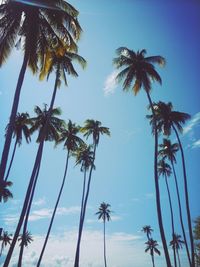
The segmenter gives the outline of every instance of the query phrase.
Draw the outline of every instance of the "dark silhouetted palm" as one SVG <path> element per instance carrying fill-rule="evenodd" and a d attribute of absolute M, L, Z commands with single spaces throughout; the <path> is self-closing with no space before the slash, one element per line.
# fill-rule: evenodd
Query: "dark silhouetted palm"
<path fill-rule="evenodd" d="M 29 143 L 31 140 L 29 128 L 28 126 L 30 126 L 29 114 L 27 113 L 18 113 L 15 119 L 13 133 L 13 138 L 15 138 L 15 142 L 11 158 L 7 173 L 6 172 L 5 181 L 7 181 L 11 169 L 15 154 L 17 146 L 17 143 L 19 147 L 22 143 L 22 140 L 23 136 L 24 136 L 27 143 Z M 8 125 L 6 129 L 7 131 L 8 127 Z"/>
<path fill-rule="evenodd" d="M 76 135 L 79 133 L 80 127 L 78 126 L 70 120 L 69 120 L 68 124 L 64 127 L 62 128 L 60 137 L 57 143 L 65 142 L 64 143 L 64 148 L 67 149 L 67 154 L 66 161 L 63 178 L 62 181 L 58 196 L 56 201 L 52 216 L 50 222 L 48 230 L 46 236 L 40 255 L 37 265 L 38 266 L 40 266 L 42 259 L 48 240 L 49 236 L 52 226 L 56 212 L 65 183 L 67 174 L 69 157 L 70 157 L 70 154 L 76 151 L 80 145 L 84 143 L 82 139 Z"/>
<path fill-rule="evenodd" d="M 183 245 L 184 244 L 186 243 L 182 240 L 181 239 L 181 235 L 175 234 L 174 234 L 173 238 L 170 242 L 170 246 L 174 249 L 175 249 L 177 254 L 179 265 L 179 267 L 181 267 L 179 252 L 180 249 L 182 249 Z"/>
<path fill-rule="evenodd" d="M 7 202 L 9 198 L 13 198 L 13 193 L 12 195 L 11 191 L 7 188 L 10 187 L 12 186 L 12 182 L 10 181 L 0 181 L 0 202 Z"/>
<path fill-rule="evenodd" d="M 25 234 L 21 234 L 18 239 L 19 243 L 19 246 L 23 246 L 22 245 L 26 247 L 28 247 L 28 246 L 33 240 L 31 233 L 28 231 L 26 231 Z"/>
<path fill-rule="evenodd" d="M 37 179 L 42 158 L 42 155 L 44 144 L 45 139 L 47 135 L 46 130 L 48 133 L 49 119 L 50 119 L 54 104 L 58 87 L 61 85 L 61 78 L 64 77 L 65 84 L 67 84 L 64 74 L 66 72 L 70 75 L 77 77 L 78 75 L 73 66 L 72 61 L 74 60 L 81 64 L 84 67 L 86 63 L 84 59 L 78 55 L 74 53 L 69 52 L 69 47 L 64 46 L 60 40 L 56 50 L 52 51 L 48 54 L 48 58 L 44 56 L 44 63 L 42 67 L 42 75 L 41 73 L 42 79 L 46 74 L 48 78 L 52 71 L 55 71 L 56 76 L 55 81 L 54 88 L 49 109 L 47 113 L 46 122 L 41 133 L 38 137 L 38 141 L 40 141 L 32 172 L 26 194 L 22 210 L 12 243 L 5 262 L 4 267 L 8 265 L 12 255 L 15 244 L 25 217 L 28 218 L 29 211 L 27 212 L 30 208 L 34 194 L 34 189 L 36 185 Z M 24 230 L 26 230 L 26 224 L 24 224 Z"/>
<path fill-rule="evenodd" d="M 169 203 L 170 209 L 171 218 L 172 236 L 172 238 L 175 232 L 174 223 L 174 217 L 172 203 L 170 191 L 168 182 L 168 178 L 170 177 L 172 172 L 171 169 L 170 165 L 166 163 L 164 159 L 161 159 L 158 163 L 158 174 L 159 176 L 163 176 L 165 178 L 165 182 L 167 190 Z M 174 261 L 174 266 L 177 267 L 176 257 L 176 253 L 175 249 L 173 249 Z"/>
<path fill-rule="evenodd" d="M 151 238 L 146 242 L 144 243 L 147 245 L 145 251 L 146 252 L 150 252 L 150 253 L 152 260 L 153 267 L 155 267 L 154 253 L 158 254 L 160 256 L 161 254 L 159 250 L 157 248 L 158 244 L 156 240 L 154 240 Z"/>
<path fill-rule="evenodd" d="M 145 225 L 144 227 L 143 225 L 142 231 L 147 235 L 147 239 L 149 240 L 151 236 L 151 234 L 153 231 L 153 230 L 150 225 Z"/>
<path fill-rule="evenodd" d="M 108 222 L 111 218 L 110 214 L 111 212 L 112 211 L 108 208 L 110 208 L 110 204 L 108 204 L 104 202 L 103 201 L 100 205 L 99 210 L 100 211 L 96 212 L 96 215 L 98 215 L 98 219 L 102 219 L 103 220 L 104 228 L 103 235 L 104 233 L 104 261 L 105 267 L 107 267 L 106 254 L 106 249 L 105 232 L 105 224 L 107 220 Z"/>
<path fill-rule="evenodd" d="M 190 117 L 190 115 L 186 113 L 175 111 L 173 110 L 173 106 L 171 102 L 167 103 L 165 103 L 161 101 L 157 102 L 159 103 L 154 103 L 154 108 L 158 125 L 158 130 L 168 136 L 170 135 L 172 130 L 174 131 L 177 138 L 181 154 L 183 168 L 184 180 L 184 185 L 185 197 L 187 213 L 187 217 L 189 229 L 189 233 L 191 245 L 191 253 L 190 266 L 194 266 L 195 262 L 194 255 L 194 244 L 192 230 L 191 217 L 190 212 L 189 197 L 187 181 L 187 177 L 186 170 L 184 153 L 181 141 L 179 136 L 179 132 L 180 133 L 184 132 L 182 127 Z M 188 249 L 186 243 L 187 255 L 188 253 L 188 258 L 190 258 Z M 148 116 L 150 117 L 152 123 L 152 116 Z"/>
<path fill-rule="evenodd" d="M 168 159 L 170 162 L 172 167 L 175 183 L 177 196 L 179 209 L 179 215 L 181 226 L 187 253 L 189 264 L 190 262 L 190 266 L 192 266 L 187 242 L 183 220 L 182 209 L 180 195 L 177 177 L 175 169 L 174 163 L 176 163 L 176 156 L 175 156 L 179 149 L 179 145 L 176 143 L 172 144 L 170 140 L 164 138 L 163 140 L 163 144 L 161 144 L 158 146 L 162 149 L 159 150 L 159 155 L 162 156 L 163 159 Z"/>
<path fill-rule="evenodd" d="M 75 257 L 74 267 L 79 267 L 80 250 L 80 246 L 82 233 L 83 227 L 86 211 L 87 203 L 90 190 L 91 179 L 92 175 L 92 171 L 94 168 L 94 164 L 96 153 L 96 149 L 99 143 L 100 137 L 100 135 L 106 134 L 106 135 L 110 136 L 110 132 L 108 127 L 103 127 L 100 121 L 96 121 L 91 119 L 89 119 L 85 121 L 85 125 L 81 128 L 81 132 L 83 132 L 85 137 L 87 138 L 92 135 L 93 143 L 93 158 L 92 163 L 90 167 L 89 175 L 87 185 L 86 191 L 83 203 L 83 209 L 81 213 L 81 218 L 79 228 L 78 238 L 76 250 Z"/>
<path fill-rule="evenodd" d="M 4 63 L 15 46 L 23 48 L 24 56 L 23 63 L 20 72 L 16 88 L 10 117 L 9 124 L 1 159 L 0 172 L 0 180 L 4 179 L 5 172 L 14 128 L 14 121 L 16 117 L 20 96 L 22 86 L 27 66 L 29 66 L 32 70 L 34 74 L 38 70 L 37 63 L 41 56 L 45 55 L 48 46 L 53 49 L 58 38 L 62 38 L 68 46 L 74 50 L 78 49 L 74 40 L 79 40 L 81 29 L 77 19 L 78 11 L 73 6 L 62 0 L 50 0 L 40 7 L 39 5 L 31 5 L 31 1 L 24 2 L 7 0 L 1 5 L 0 12 L 0 32 L 1 36 L 0 45 L 0 66 Z M 52 10 L 52 6 L 57 8 Z"/>
<path fill-rule="evenodd" d="M 158 144 L 158 137 L 155 113 L 153 108 L 153 104 L 150 96 L 151 86 L 152 81 L 162 82 L 161 77 L 155 69 L 154 65 L 157 64 L 161 65 L 165 65 L 165 59 L 161 56 L 154 56 L 146 57 L 146 50 L 144 49 L 140 51 L 135 52 L 125 47 L 121 47 L 116 50 L 117 56 L 113 61 L 113 62 L 117 69 L 123 69 L 117 74 L 116 80 L 119 82 L 123 80 L 123 90 L 127 91 L 131 88 L 136 96 L 142 87 L 145 90 L 152 112 L 154 118 L 155 134 L 154 164 L 154 178 L 156 193 L 156 199 L 157 213 L 160 232 L 166 260 L 168 267 L 171 267 L 171 265 L 165 234 L 163 225 L 161 209 L 160 200 L 160 193 L 158 179 L 157 166 Z"/>
<path fill-rule="evenodd" d="M 3 233 L 0 237 L 1 246 L 0 255 L 1 256 L 4 249 L 7 245 L 11 243 L 12 238 L 10 237 L 13 235 L 9 234 L 8 233 L 7 231 L 3 231 Z"/>

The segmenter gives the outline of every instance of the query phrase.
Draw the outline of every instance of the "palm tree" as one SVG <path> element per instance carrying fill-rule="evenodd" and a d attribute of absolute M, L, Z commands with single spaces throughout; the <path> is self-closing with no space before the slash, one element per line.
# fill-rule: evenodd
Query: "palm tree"
<path fill-rule="evenodd" d="M 70 120 L 69 121 L 66 127 L 64 127 L 61 131 L 61 135 L 57 143 L 65 142 L 64 143 L 64 148 L 67 149 L 67 154 L 65 168 L 61 186 L 59 192 L 54 209 L 50 222 L 48 230 L 46 236 L 40 255 L 37 265 L 37 267 L 40 266 L 41 261 L 46 247 L 51 229 L 59 202 L 61 197 L 66 178 L 68 167 L 68 163 L 70 155 L 77 150 L 80 145 L 84 143 L 82 139 L 76 135 L 79 133 L 80 127 L 78 126 Z"/>
<path fill-rule="evenodd" d="M 31 118 L 32 127 L 30 128 L 30 132 L 33 133 L 37 130 L 39 133 L 38 132 L 37 143 L 41 143 L 45 141 L 53 141 L 57 142 L 59 138 L 59 132 L 62 127 L 63 127 L 64 123 L 65 122 L 57 117 L 61 115 L 61 110 L 58 108 L 52 108 L 51 114 L 50 118 L 48 114 L 49 110 L 48 107 L 45 103 L 43 109 L 42 109 L 38 106 L 36 106 L 34 110 L 37 116 L 38 117 Z M 34 194 L 39 174 L 42 157 L 42 153 L 41 156 L 39 163 L 38 161 L 38 166 L 35 178 L 30 196 L 24 221 L 23 234 L 26 237 L 28 220 Z M 20 267 L 22 263 L 22 259 L 25 243 L 22 243 L 21 247 L 20 248 L 20 254 L 18 263 L 18 267 Z M 48 119 L 48 126 L 46 126 L 46 123 Z"/>
<path fill-rule="evenodd" d="M 80 247 L 82 233 L 83 227 L 86 211 L 87 204 L 90 188 L 92 173 L 93 168 L 94 170 L 94 164 L 96 153 L 96 149 L 99 143 L 100 137 L 101 134 L 105 134 L 109 136 L 110 136 L 110 132 L 108 127 L 103 127 L 101 122 L 90 119 L 89 119 L 85 121 L 85 125 L 81 128 L 81 132 L 83 132 L 85 137 L 87 138 L 91 135 L 92 135 L 93 143 L 93 159 L 90 168 L 86 191 L 83 203 L 83 208 L 81 214 L 81 218 L 79 228 L 78 238 L 76 250 L 75 257 L 74 267 L 79 267 Z"/>
<path fill-rule="evenodd" d="M 19 242 L 19 246 L 21 247 L 23 246 L 28 247 L 28 246 L 33 240 L 31 233 L 28 231 L 26 231 L 26 232 L 20 235 L 19 236 L 18 240 Z"/>
<path fill-rule="evenodd" d="M 29 125 L 30 125 L 29 115 L 26 111 L 26 113 L 17 113 L 17 115 L 15 119 L 13 131 L 13 138 L 15 138 L 15 142 L 11 158 L 7 173 L 5 177 L 5 181 L 7 181 L 14 158 L 17 146 L 17 143 L 19 147 L 22 143 L 22 140 L 23 136 L 24 136 L 27 143 L 28 143 L 31 141 L 30 132 L 28 126 Z M 6 130 L 8 129 L 8 125 L 6 129 Z"/>
<path fill-rule="evenodd" d="M 44 55 L 47 47 L 51 47 L 53 50 L 55 41 L 59 38 L 63 38 L 66 44 L 76 51 L 77 47 L 73 39 L 78 40 L 81 32 L 81 28 L 77 20 L 78 12 L 74 7 L 63 0 L 49 0 L 44 6 L 42 1 L 39 2 L 43 5 L 31 5 L 31 1 L 23 2 L 25 1 L 15 1 L 7 0 L 1 5 L 0 12 L 0 33 L 1 37 L 0 44 L 0 67 L 4 63 L 10 54 L 12 49 L 16 46 L 20 46 L 21 42 L 24 52 L 24 57 L 16 88 L 9 122 L 4 146 L 1 159 L 0 172 L 0 180 L 4 179 L 5 172 L 14 128 L 14 122 L 16 117 L 20 96 L 22 86 L 27 66 L 29 66 L 34 74 L 38 68 L 37 64 L 40 57 Z"/>
<path fill-rule="evenodd" d="M 96 215 L 98 215 L 98 219 L 102 219 L 103 220 L 104 228 L 104 233 L 103 231 L 104 235 L 104 259 L 105 267 L 107 267 L 106 256 L 106 249 L 105 234 L 105 225 L 106 219 L 108 222 L 111 218 L 110 216 L 111 210 L 108 208 L 110 208 L 110 204 L 108 204 L 104 202 L 103 201 L 100 205 L 99 210 L 100 211 L 96 212 Z"/>
<path fill-rule="evenodd" d="M 173 111 L 173 106 L 171 102 L 167 103 L 167 104 L 161 101 L 157 102 L 159 103 L 154 103 L 154 109 L 156 113 L 156 117 L 158 124 L 158 131 L 160 132 L 162 131 L 165 135 L 169 136 L 170 135 L 172 130 L 173 130 L 177 138 L 181 154 L 183 168 L 184 182 L 185 199 L 186 203 L 187 217 L 191 247 L 191 266 L 195 266 L 194 247 L 194 243 L 192 231 L 191 215 L 190 214 L 189 195 L 188 191 L 187 178 L 186 167 L 184 153 L 181 141 L 179 136 L 180 135 L 178 134 L 183 132 L 182 124 L 183 126 L 189 118 L 190 119 L 190 115 L 186 113 L 175 111 Z"/>
<path fill-rule="evenodd" d="M 49 56 L 44 58 L 44 61 L 41 78 L 43 78 L 46 74 L 48 79 L 51 72 L 55 69 L 56 76 L 54 88 L 49 109 L 47 113 L 46 122 L 41 133 L 38 137 L 38 141 L 40 141 L 32 172 L 25 198 L 24 203 L 20 217 L 11 246 L 4 264 L 4 267 L 8 266 L 10 260 L 13 252 L 14 247 L 16 243 L 25 215 L 27 211 L 27 207 L 30 206 L 32 201 L 29 202 L 30 199 L 33 198 L 34 191 L 33 189 L 35 188 L 40 165 L 42 157 L 43 148 L 47 130 L 49 125 L 49 121 L 52 113 L 53 107 L 55 101 L 57 89 L 61 86 L 61 78 L 64 78 L 65 85 L 67 85 L 67 79 L 66 81 L 65 71 L 70 75 L 77 77 L 78 75 L 73 66 L 72 61 L 77 61 L 83 68 L 86 64 L 86 61 L 82 57 L 75 53 L 69 51 L 69 47 L 64 46 L 60 40 L 55 51 L 51 51 L 48 55 Z"/>
<path fill-rule="evenodd" d="M 159 257 L 161 253 L 160 252 L 157 248 L 158 244 L 156 240 L 154 240 L 151 238 L 146 242 L 144 243 L 147 245 L 145 251 L 146 252 L 148 252 L 149 251 L 151 256 L 152 262 L 153 267 L 155 267 L 154 254 L 155 253 L 159 255 Z"/>
<path fill-rule="evenodd" d="M 0 181 L 0 202 L 5 201 L 3 202 L 7 202 L 9 198 L 13 198 L 13 193 L 12 195 L 11 191 L 7 188 L 12 186 L 12 182 L 10 181 Z"/>
<path fill-rule="evenodd" d="M 169 187 L 168 182 L 168 178 L 170 177 L 172 172 L 171 169 L 170 165 L 166 163 L 164 159 L 161 159 L 158 163 L 158 174 L 159 176 L 163 176 L 165 178 L 165 182 L 167 190 L 168 197 L 170 209 L 171 217 L 172 236 L 173 237 L 175 232 L 174 223 L 174 216 L 173 212 L 171 196 Z M 176 257 L 176 253 L 175 249 L 173 249 L 174 261 L 174 266 L 177 267 Z"/>
<path fill-rule="evenodd" d="M 150 238 L 151 234 L 153 231 L 153 230 L 150 225 L 147 225 L 143 226 L 142 230 L 145 234 L 146 233 L 148 241 Z"/>
<path fill-rule="evenodd" d="M 175 155 L 178 151 L 179 150 L 179 146 L 178 143 L 176 143 L 172 144 L 170 140 L 164 138 L 163 140 L 163 144 L 160 144 L 159 147 L 161 148 L 158 153 L 164 159 L 168 159 L 170 162 L 172 167 L 175 183 L 179 209 L 179 215 L 181 226 L 185 244 L 186 246 L 186 250 L 189 263 L 191 267 L 193 266 L 191 262 L 190 253 L 189 255 L 189 250 L 186 237 L 184 224 L 183 221 L 182 211 L 181 202 L 177 177 L 175 169 L 174 163 L 176 163 L 176 159 Z"/>
<path fill-rule="evenodd" d="M 123 86 L 123 90 L 127 91 L 131 88 L 136 96 L 142 87 L 145 90 L 152 112 L 154 119 L 155 133 L 154 138 L 155 138 L 154 161 L 154 179 L 156 195 L 156 201 L 158 221 L 159 225 L 160 233 L 165 255 L 166 262 L 168 267 L 171 267 L 171 263 L 170 259 L 164 230 L 161 210 L 160 199 L 160 193 L 158 179 L 157 166 L 158 144 L 158 139 L 157 126 L 155 114 L 152 101 L 150 96 L 151 88 L 151 82 L 156 81 L 162 83 L 161 77 L 155 69 L 154 65 L 158 64 L 162 66 L 165 65 L 165 59 L 161 56 L 155 56 L 145 57 L 146 53 L 145 49 L 135 52 L 125 47 L 121 47 L 116 50 L 117 56 L 113 61 L 113 62 L 117 69 L 125 68 L 119 72 L 116 79 L 119 82 L 124 79 Z"/>
<path fill-rule="evenodd" d="M 1 235 L 0 238 L 1 244 L 0 257 L 2 254 L 3 250 L 7 245 L 11 243 L 12 238 L 10 237 L 13 235 L 9 234 L 8 233 L 7 231 L 3 231 L 2 237 Z"/>
<path fill-rule="evenodd" d="M 182 245 L 185 243 L 182 239 L 181 241 L 181 235 L 175 234 L 174 233 L 173 238 L 170 242 L 170 246 L 172 246 L 172 248 L 176 250 L 177 256 L 178 257 L 179 267 L 181 267 L 179 252 L 180 249 L 182 249 Z"/>

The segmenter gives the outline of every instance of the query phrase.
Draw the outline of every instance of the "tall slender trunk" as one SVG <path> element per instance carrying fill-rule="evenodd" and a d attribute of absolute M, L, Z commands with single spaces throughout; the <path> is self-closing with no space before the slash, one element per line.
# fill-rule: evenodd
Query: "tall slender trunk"
<path fill-rule="evenodd" d="M 1 257 L 3 250 L 3 241 L 2 241 L 0 253 L 0 257 Z"/>
<path fill-rule="evenodd" d="M 88 180 L 86 193 L 84 201 L 82 216 L 81 220 L 80 221 L 80 225 L 79 229 L 77 245 L 76 249 L 75 258 L 74 267 L 79 267 L 80 250 L 81 239 L 82 235 L 83 226 L 85 217 L 87 202 L 89 194 L 91 181 L 93 167 L 95 159 L 96 147 L 96 143 L 94 146 L 94 152 L 92 164 L 90 169 L 89 176 Z"/>
<path fill-rule="evenodd" d="M 172 204 L 170 192 L 167 178 L 167 176 L 165 173 L 165 181 L 168 194 L 169 203 L 170 207 L 171 220 L 172 234 L 172 240 L 173 240 L 175 232 L 174 225 L 174 218 Z M 173 249 L 174 261 L 174 266 L 177 267 L 176 255 L 176 251 L 174 246 L 171 248 Z"/>
<path fill-rule="evenodd" d="M 104 227 L 104 261 L 105 267 L 107 267 L 106 256 L 106 247 L 105 234 L 105 220 L 103 221 Z"/>
<path fill-rule="evenodd" d="M 25 53 L 22 66 L 20 72 L 16 88 L 13 102 L 7 131 L 4 145 L 1 159 L 0 170 L 0 180 L 3 180 L 5 174 L 7 162 L 12 139 L 14 123 L 16 116 L 19 103 L 20 95 L 23 82 L 28 62 L 28 55 L 29 54 Z"/>
<path fill-rule="evenodd" d="M 38 168 L 38 164 L 40 160 L 42 151 L 43 149 L 44 142 L 43 142 L 39 145 L 38 149 L 34 165 L 32 173 L 27 190 L 22 210 L 20 216 L 15 233 L 13 237 L 12 242 L 8 251 L 3 267 L 8 267 L 12 256 L 13 251 L 15 246 L 22 226 L 29 202 L 32 189 L 34 181 L 35 181 L 35 176 Z"/>
<path fill-rule="evenodd" d="M 153 251 L 151 255 L 152 261 L 152 263 L 153 267 L 155 267 L 154 252 Z"/>
<path fill-rule="evenodd" d="M 177 255 L 178 259 L 179 267 L 181 267 L 180 258 L 179 253 L 177 248 Z"/>
<path fill-rule="evenodd" d="M 162 242 L 166 261 L 167 267 L 171 267 L 171 263 L 168 250 L 165 234 L 163 224 L 160 199 L 160 194 L 158 176 L 157 167 L 158 149 L 158 139 L 157 126 L 155 114 L 153 107 L 153 104 L 150 95 L 148 91 L 146 91 L 147 95 L 150 105 L 153 116 L 154 123 L 155 129 L 155 135 L 154 133 L 155 140 L 154 159 L 154 177 L 156 196 L 156 203 L 158 220 L 159 228 Z"/>
<path fill-rule="evenodd" d="M 53 223 L 57 208 L 58 204 L 59 204 L 60 198 L 62 194 L 63 189 L 65 182 L 67 173 L 69 157 L 69 150 L 68 150 L 66 162 L 64 174 L 60 190 L 58 196 L 54 209 L 51 219 L 48 230 L 46 236 L 45 241 L 43 245 L 42 249 L 38 262 L 36 266 L 39 267 L 45 250 L 48 240 L 51 229 Z"/>
<path fill-rule="evenodd" d="M 17 138 L 14 145 L 14 147 L 12 155 L 8 169 L 7 173 L 5 177 L 5 181 L 7 181 L 9 176 L 9 174 L 11 169 L 15 154 L 18 141 L 17 142 Z"/>
<path fill-rule="evenodd" d="M 39 145 L 35 161 L 31 176 L 27 190 L 23 206 L 21 213 L 16 230 L 10 247 L 5 260 L 3 267 L 8 267 L 9 265 L 10 260 L 12 256 L 13 251 L 16 244 L 17 239 L 19 235 L 20 230 L 24 220 L 24 218 L 26 214 L 29 203 L 30 198 L 34 183 L 38 167 L 41 161 L 42 154 L 44 143 L 45 137 L 45 133 L 47 126 L 48 128 L 48 123 L 54 103 L 56 95 L 58 80 L 56 74 L 56 79 L 53 93 L 47 117 L 47 120 L 45 126 L 43 130 L 42 137 L 41 136 L 42 139 Z M 57 75 L 59 71 L 58 69 L 57 73 Z"/>
<path fill-rule="evenodd" d="M 182 231 L 185 244 L 188 260 L 191 267 L 192 267 L 192 266 L 189 250 L 186 236 L 185 231 L 183 220 L 182 211 L 180 196 L 178 184 L 176 173 L 173 161 L 171 161 L 172 168 L 174 176 L 175 182 L 176 190 L 178 201 L 179 211 L 179 215 Z"/>
<path fill-rule="evenodd" d="M 82 195 L 81 206 L 80 219 L 80 223 L 83 215 L 84 202 L 85 196 L 85 191 L 86 181 L 86 177 L 87 171 L 85 167 L 84 173 L 84 177 L 83 188 Z"/>
<path fill-rule="evenodd" d="M 186 171 L 185 160 L 184 153 L 181 141 L 180 140 L 179 135 L 177 131 L 175 126 L 173 124 L 172 126 L 174 131 L 176 135 L 179 145 L 181 153 L 183 169 L 184 179 L 184 183 L 185 199 L 186 203 L 187 217 L 189 232 L 191 247 L 191 257 L 192 267 L 195 267 L 195 259 L 194 246 L 194 242 L 192 229 L 191 216 L 190 212 L 189 197 L 187 181 L 187 176 Z"/>
<path fill-rule="evenodd" d="M 32 200 L 33 200 L 34 192 L 36 185 L 39 174 L 39 172 L 41 164 L 39 163 L 35 179 L 33 185 L 33 190 L 32 188 L 31 194 L 28 205 L 25 217 L 24 222 L 23 232 L 22 235 L 25 236 L 27 229 L 28 220 L 30 212 Z M 21 267 L 22 265 L 22 261 L 24 249 L 24 243 L 23 241 L 20 247 L 20 250 L 18 262 L 18 267 Z M 41 163 L 41 160 L 40 161 Z"/>

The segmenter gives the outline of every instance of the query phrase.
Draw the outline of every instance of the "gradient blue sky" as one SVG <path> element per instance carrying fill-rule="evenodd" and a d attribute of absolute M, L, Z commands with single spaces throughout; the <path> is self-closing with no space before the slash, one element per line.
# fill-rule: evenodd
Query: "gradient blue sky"
<path fill-rule="evenodd" d="M 167 60 L 166 68 L 158 69 L 163 81 L 163 85 L 153 84 L 152 100 L 172 101 L 175 110 L 188 112 L 192 117 L 186 126 L 182 139 L 185 151 L 188 173 L 188 181 L 192 219 L 200 214 L 199 201 L 199 185 L 198 168 L 200 152 L 200 95 L 199 91 L 200 77 L 200 56 L 199 52 L 200 34 L 200 2 L 192 0 L 177 1 L 139 0 L 101 0 L 70 1 L 80 12 L 80 22 L 83 29 L 82 37 L 79 43 L 79 52 L 88 62 L 87 70 L 83 71 L 77 67 L 79 74 L 77 79 L 68 78 L 68 88 L 62 87 L 58 92 L 55 106 L 61 107 L 63 120 L 69 119 L 82 125 L 87 118 L 100 120 L 103 125 L 110 128 L 111 137 L 102 137 L 97 151 L 96 168 L 93 177 L 84 232 L 81 257 L 81 266 L 103 267 L 102 234 L 102 224 L 98 222 L 94 214 L 102 201 L 110 203 L 113 211 L 112 220 L 107 226 L 107 245 L 108 263 L 109 267 L 151 267 L 150 256 L 144 253 L 145 235 L 140 231 L 143 225 L 150 224 L 154 230 L 153 237 L 160 242 L 156 213 L 153 177 L 153 139 L 146 116 L 148 102 L 145 94 L 142 90 L 135 98 L 132 92 L 126 93 L 122 92 L 121 85 L 116 85 L 113 79 L 116 73 L 112 64 L 116 48 L 123 46 L 136 50 L 146 48 L 148 55 L 163 55 Z M 43 267 L 72 266 L 78 225 L 79 208 L 81 199 L 82 175 L 71 158 L 68 178 L 52 231 L 51 241 L 46 250 L 43 263 Z M 31 220 L 28 228 L 34 236 L 34 242 L 25 252 L 25 266 L 33 266 L 39 252 L 62 177 L 66 153 L 61 146 L 55 149 L 54 144 L 46 144 L 40 175 L 31 215 Z M 12 232 L 19 214 L 37 148 L 34 136 L 30 145 L 23 144 L 17 151 L 16 160 L 10 175 L 13 182 L 14 200 L 2 205 L 1 220 L 5 229 Z M 8 119 L 17 78 L 22 61 L 21 51 L 13 51 L 12 55 L 0 71 L 1 82 L 0 93 L 0 115 L 1 123 L 0 132 L 1 138 L 0 145 L 2 150 L 4 130 Z M 34 106 L 50 102 L 54 81 L 54 74 L 49 81 L 40 82 L 27 71 L 21 96 L 19 111 L 33 113 Z M 166 191 L 164 181 L 160 180 L 163 216 L 168 242 L 170 239 L 170 225 Z M 181 190 L 183 189 L 181 164 L 176 165 Z M 162 267 L 164 259 L 156 256 L 156 266 Z M 182 250 L 182 266 L 187 267 L 184 250 Z M 176 230 L 180 232 L 178 215 L 176 211 Z M 176 196 L 173 190 L 173 199 L 176 204 Z M 174 186 L 172 178 L 169 185 Z"/>

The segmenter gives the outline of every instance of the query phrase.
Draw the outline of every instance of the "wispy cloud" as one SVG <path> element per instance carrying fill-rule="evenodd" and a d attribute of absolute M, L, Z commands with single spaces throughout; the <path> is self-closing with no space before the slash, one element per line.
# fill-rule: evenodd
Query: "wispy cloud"
<path fill-rule="evenodd" d="M 138 267 L 148 266 L 149 259 L 149 255 L 144 253 L 144 246 L 142 238 L 138 234 L 136 235 L 124 232 L 116 232 L 112 233 L 107 233 L 106 237 L 107 245 L 108 261 L 110 267 L 131 267 L 134 265 Z M 62 267 L 67 266 L 72 267 L 74 260 L 74 254 L 76 246 L 77 235 L 77 231 L 73 230 L 74 231 L 62 232 L 62 234 L 51 235 L 51 236 L 46 249 L 42 264 L 45 267 Z M 103 250 L 103 231 L 89 230 L 86 229 L 83 233 L 81 248 L 80 267 L 99 267 L 103 265 L 103 259 L 102 254 Z M 33 241 L 29 247 L 29 249 L 25 251 L 23 260 L 24 266 L 35 267 L 44 240 L 44 236 L 35 236 Z M 15 251 L 15 255 L 12 259 L 11 266 L 14 266 L 17 261 L 17 251 Z M 157 264 L 161 267 L 162 265 Z"/>
<path fill-rule="evenodd" d="M 41 209 L 33 210 L 30 215 L 29 217 L 29 221 L 37 221 L 39 220 L 51 218 L 53 211 L 53 209 L 51 208 L 43 208 Z M 57 210 L 56 215 L 59 216 L 78 214 L 80 211 L 80 207 L 78 206 L 72 206 L 72 207 L 65 208 L 67 207 L 61 207 L 57 208 Z M 19 218 L 19 214 L 9 214 L 4 217 L 4 223 L 7 225 L 11 225 L 15 224 L 18 220 Z"/>
<path fill-rule="evenodd" d="M 117 221 L 121 221 L 122 219 L 122 217 L 120 216 L 115 215 L 111 215 L 111 221 L 113 222 Z M 100 222 L 102 221 L 97 219 L 97 218 L 95 219 L 88 219 L 87 218 L 86 223 L 91 224 L 99 222 Z"/>
<path fill-rule="evenodd" d="M 107 96 L 114 93 L 115 89 L 117 86 L 116 77 L 118 72 L 116 70 L 112 72 L 106 79 L 104 85 L 103 92 L 104 90 L 104 95 Z"/>
<path fill-rule="evenodd" d="M 41 206 L 46 204 L 46 200 L 45 197 L 41 197 L 43 198 L 40 198 L 32 203 L 34 204 L 32 205 L 37 206 Z"/>
<path fill-rule="evenodd" d="M 184 128 L 183 131 L 184 136 L 186 134 L 187 134 L 193 130 L 194 128 L 195 127 L 200 124 L 200 112 L 199 112 L 195 114 Z"/>
<path fill-rule="evenodd" d="M 192 148 L 200 148 L 200 139 L 198 140 L 197 140 L 192 144 Z"/>

